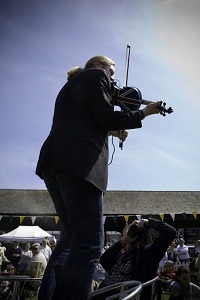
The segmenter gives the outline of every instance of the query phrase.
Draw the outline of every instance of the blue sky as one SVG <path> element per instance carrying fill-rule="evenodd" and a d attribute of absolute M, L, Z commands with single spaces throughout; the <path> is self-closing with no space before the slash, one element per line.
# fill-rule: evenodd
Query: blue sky
<path fill-rule="evenodd" d="M 200 178 L 199 174 L 200 162 L 200 90 L 200 41 L 199 37 L 200 19 L 200 0 L 100 0 L 75 0 L 71 1 L 63 0 L 0 0 L 0 36 L 1 40 L 0 55 L 1 64 L 0 73 L 0 136 L 1 140 L 0 155 L 1 164 L 0 173 L 0 188 L 17 189 L 45 189 L 43 181 L 34 174 L 40 148 L 50 130 L 56 95 L 66 80 L 66 73 L 72 66 L 83 66 L 88 59 L 95 55 L 106 55 L 116 62 L 116 79 L 124 86 L 126 47 L 128 43 L 131 47 L 128 85 L 139 87 L 145 100 L 162 100 L 174 108 L 174 113 L 164 117 L 160 115 L 150 116 L 143 121 L 143 128 L 131 131 L 122 151 L 118 146 L 118 141 L 114 140 L 116 149 L 113 162 L 109 167 L 109 179 L 108 190 L 174 191 L 200 191 Z M 114 149 L 110 143 L 110 157 Z"/>

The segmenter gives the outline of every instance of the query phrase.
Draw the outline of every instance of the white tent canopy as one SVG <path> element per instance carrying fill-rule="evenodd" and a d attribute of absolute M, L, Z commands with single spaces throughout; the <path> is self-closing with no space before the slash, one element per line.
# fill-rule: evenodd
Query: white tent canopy
<path fill-rule="evenodd" d="M 8 242 L 12 242 L 16 241 L 21 242 L 41 242 L 45 237 L 49 237 L 50 240 L 54 240 L 56 238 L 47 232 L 42 229 L 38 226 L 18 226 L 17 228 L 5 234 L 0 235 L 0 241 Z"/>

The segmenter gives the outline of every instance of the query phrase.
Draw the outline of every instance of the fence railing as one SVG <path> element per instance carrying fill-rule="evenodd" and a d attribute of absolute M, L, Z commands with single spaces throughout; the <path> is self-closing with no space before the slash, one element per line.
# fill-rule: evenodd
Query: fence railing
<path fill-rule="evenodd" d="M 138 300 L 140 299 L 140 295 L 142 291 L 143 287 L 147 287 L 148 285 L 152 285 L 159 277 L 157 276 L 151 280 L 146 282 L 142 284 L 141 282 L 137 281 L 127 281 L 118 283 L 99 289 L 95 290 L 94 292 L 90 293 L 88 299 L 92 299 L 99 295 L 112 291 L 116 290 L 116 294 L 110 295 L 112 296 L 106 296 L 108 297 L 103 299 L 106 300 L 111 300 L 115 299 L 122 300 Z"/>

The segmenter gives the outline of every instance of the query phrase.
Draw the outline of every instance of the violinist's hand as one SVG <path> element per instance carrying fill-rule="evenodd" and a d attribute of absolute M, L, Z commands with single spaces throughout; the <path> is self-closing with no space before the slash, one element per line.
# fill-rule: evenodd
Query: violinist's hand
<path fill-rule="evenodd" d="M 157 108 L 155 108 L 161 104 L 161 101 L 156 101 L 158 102 L 153 102 L 149 104 L 144 108 L 142 110 L 145 116 L 146 117 L 153 114 L 159 114 L 160 112 L 161 111 Z"/>
<path fill-rule="evenodd" d="M 124 142 L 126 139 L 128 135 L 128 131 L 124 130 L 119 130 L 117 131 L 110 131 L 109 134 L 115 137 L 117 137 L 122 141 Z"/>

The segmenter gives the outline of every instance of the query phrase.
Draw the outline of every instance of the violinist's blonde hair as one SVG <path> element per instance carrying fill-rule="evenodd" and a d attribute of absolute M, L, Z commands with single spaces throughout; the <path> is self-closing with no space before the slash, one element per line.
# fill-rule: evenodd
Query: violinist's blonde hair
<path fill-rule="evenodd" d="M 74 67 L 70 69 L 67 73 L 67 79 L 69 80 L 70 79 L 77 74 L 83 70 L 81 67 Z"/>
<path fill-rule="evenodd" d="M 102 63 L 109 66 L 111 65 L 115 65 L 115 62 L 109 58 L 105 56 L 99 55 L 101 56 L 95 56 L 88 60 L 85 65 L 85 69 L 91 68 L 96 66 L 94 65 L 98 62 Z"/>
<path fill-rule="evenodd" d="M 96 65 L 96 63 L 101 63 L 108 66 L 113 65 L 115 65 L 115 62 L 109 58 L 105 56 L 95 56 L 93 57 L 87 61 L 85 65 L 85 69 L 94 68 Z M 74 76 L 79 73 L 84 69 L 80 67 L 78 67 L 77 66 L 72 68 L 67 72 L 67 78 L 68 80 L 72 78 Z"/>

